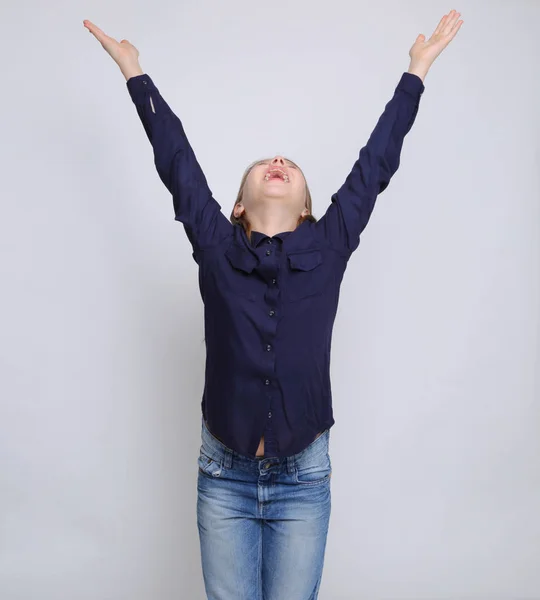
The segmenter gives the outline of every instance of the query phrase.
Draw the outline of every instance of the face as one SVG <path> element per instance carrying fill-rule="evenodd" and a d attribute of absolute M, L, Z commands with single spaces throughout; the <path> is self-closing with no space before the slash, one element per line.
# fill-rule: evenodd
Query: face
<path fill-rule="evenodd" d="M 244 210 L 250 211 L 263 204 L 275 203 L 289 207 L 292 215 L 300 217 L 309 214 L 309 210 L 305 207 L 306 187 L 306 182 L 300 170 L 290 161 L 278 154 L 273 158 L 259 161 L 251 170 L 246 179 L 243 194 L 243 201 L 235 206 L 234 211 L 235 216 L 239 217 Z M 268 175 L 266 174 L 274 169 L 278 170 Z"/>

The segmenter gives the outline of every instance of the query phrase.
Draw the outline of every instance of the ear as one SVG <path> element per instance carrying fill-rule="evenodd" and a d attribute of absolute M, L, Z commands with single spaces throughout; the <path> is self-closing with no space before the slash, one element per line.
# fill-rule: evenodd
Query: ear
<path fill-rule="evenodd" d="M 306 208 L 302 211 L 301 216 L 304 217 L 310 214 L 308 209 Z"/>
<path fill-rule="evenodd" d="M 234 215 L 237 219 L 238 218 L 241 216 L 245 209 L 242 203 L 239 203 L 235 205 L 234 210 Z"/>

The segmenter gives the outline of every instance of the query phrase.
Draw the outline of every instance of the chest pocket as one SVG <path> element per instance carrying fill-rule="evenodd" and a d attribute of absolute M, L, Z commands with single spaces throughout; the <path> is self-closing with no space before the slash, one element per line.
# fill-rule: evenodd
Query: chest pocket
<path fill-rule="evenodd" d="M 289 268 L 287 276 L 286 288 L 284 289 L 286 299 L 290 301 L 296 301 L 308 297 L 320 294 L 323 290 L 324 280 L 323 275 L 322 256 L 320 250 L 316 249 L 312 249 L 304 251 L 288 254 L 287 258 Z"/>
<path fill-rule="evenodd" d="M 260 300 L 264 297 L 265 289 L 265 283 L 257 274 L 254 270 L 258 263 L 258 259 L 247 250 L 234 243 L 227 248 L 225 253 L 228 263 L 229 269 L 220 274 L 220 283 L 234 295 L 242 296 L 252 301 Z"/>

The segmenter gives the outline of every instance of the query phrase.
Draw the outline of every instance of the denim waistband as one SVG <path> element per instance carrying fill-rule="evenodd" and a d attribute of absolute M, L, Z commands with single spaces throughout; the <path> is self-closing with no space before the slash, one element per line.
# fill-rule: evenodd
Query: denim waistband
<path fill-rule="evenodd" d="M 265 458 L 261 457 L 253 458 L 239 453 L 229 448 L 211 433 L 205 421 L 203 415 L 201 418 L 201 438 L 204 446 L 210 450 L 214 460 L 222 460 L 224 466 L 231 469 L 233 461 L 243 463 L 248 468 L 252 465 L 258 468 L 267 464 L 278 465 L 281 463 L 286 464 L 288 472 L 292 473 L 297 462 L 301 458 L 305 458 L 307 454 L 315 456 L 327 453 L 329 449 L 329 443 L 330 429 L 325 430 L 302 451 L 293 455 L 284 458 L 272 457 Z"/>

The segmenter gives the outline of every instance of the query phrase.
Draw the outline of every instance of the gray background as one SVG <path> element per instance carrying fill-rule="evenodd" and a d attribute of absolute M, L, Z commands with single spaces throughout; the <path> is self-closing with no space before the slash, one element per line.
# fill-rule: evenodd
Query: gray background
<path fill-rule="evenodd" d="M 154 169 L 152 151 L 118 68 L 81 22 L 87 17 L 118 40 L 128 38 L 140 51 L 140 63 L 182 121 L 217 200 L 229 216 L 244 168 L 253 160 L 282 153 L 303 167 L 314 197 L 314 212 L 319 218 L 348 173 L 409 63 L 408 52 L 419 32 L 429 37 L 443 14 L 456 7 L 466 23 L 428 73 L 417 120 L 404 143 L 401 166 L 378 203 L 345 275 L 333 338 L 332 375 L 336 424 L 331 433 L 332 513 L 320 600 L 540 599 L 540 272 L 538 2 L 314 2 L 67 2 L 2 4 L 2 142 L 0 450 L 0 599 L 5 600 L 198 600 L 204 598 L 195 512 L 204 364 L 203 315 L 196 268 L 182 225 L 174 221 L 170 196 Z"/>

